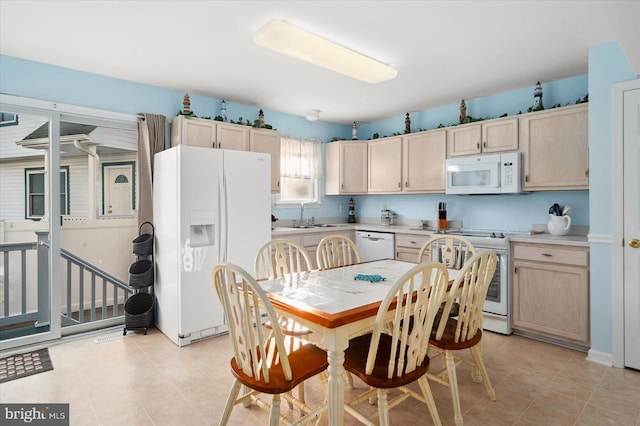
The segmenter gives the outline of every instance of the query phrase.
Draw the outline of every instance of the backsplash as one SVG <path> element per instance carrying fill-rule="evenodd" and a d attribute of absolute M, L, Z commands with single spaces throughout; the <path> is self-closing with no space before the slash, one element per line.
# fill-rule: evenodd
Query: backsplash
<path fill-rule="evenodd" d="M 522 231 L 531 229 L 532 224 L 547 223 L 549 206 L 556 202 L 563 206 L 568 205 L 572 207 L 571 216 L 573 225 L 589 226 L 589 192 L 585 191 L 550 191 L 513 195 L 465 195 L 461 196 L 440 194 L 384 195 L 369 195 L 356 197 L 356 217 L 361 218 L 374 218 L 380 216 L 380 212 L 384 205 L 397 214 L 399 223 L 414 219 L 437 219 L 437 207 L 439 202 L 443 201 L 447 203 L 447 216 L 452 219 L 461 220 L 465 228 Z"/>

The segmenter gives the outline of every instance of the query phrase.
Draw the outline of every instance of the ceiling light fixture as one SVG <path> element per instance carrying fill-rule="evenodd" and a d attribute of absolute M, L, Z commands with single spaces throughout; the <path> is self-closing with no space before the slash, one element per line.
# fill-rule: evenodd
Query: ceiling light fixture
<path fill-rule="evenodd" d="M 318 120 L 319 118 L 319 113 L 322 111 L 315 109 L 311 109 L 313 110 L 308 110 L 305 115 L 306 120 L 309 121 L 313 122 Z"/>
<path fill-rule="evenodd" d="M 304 30 L 281 20 L 274 19 L 255 32 L 253 38 L 256 43 L 262 46 L 359 80 L 373 84 L 379 83 L 395 78 L 398 71 L 387 65 Z"/>

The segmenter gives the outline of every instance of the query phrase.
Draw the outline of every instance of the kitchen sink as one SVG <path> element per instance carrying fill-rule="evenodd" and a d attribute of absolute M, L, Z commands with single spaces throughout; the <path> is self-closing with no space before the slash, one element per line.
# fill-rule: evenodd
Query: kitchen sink
<path fill-rule="evenodd" d="M 344 224 L 346 225 L 338 224 L 310 224 L 306 225 L 297 226 L 289 227 L 276 227 L 271 229 L 280 230 L 285 230 L 307 229 L 322 228 L 343 227 L 348 225 Z"/>
<path fill-rule="evenodd" d="M 304 228 L 302 229 L 309 228 L 315 228 L 334 227 L 339 227 L 344 225 L 328 224 L 312 224 L 310 225 L 306 225 L 296 226 L 293 228 Z"/>

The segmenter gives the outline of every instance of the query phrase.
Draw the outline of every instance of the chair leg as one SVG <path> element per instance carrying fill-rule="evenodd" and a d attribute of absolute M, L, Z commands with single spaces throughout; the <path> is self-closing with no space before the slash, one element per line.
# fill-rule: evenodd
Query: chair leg
<path fill-rule="evenodd" d="M 280 396 L 279 394 L 274 394 L 272 399 L 272 403 L 270 411 L 270 426 L 278 426 L 279 424 L 280 410 L 280 405 L 281 401 Z"/>
<path fill-rule="evenodd" d="M 461 412 L 461 407 L 460 403 L 458 386 L 457 381 L 456 366 L 454 358 L 452 351 L 446 350 L 446 357 L 447 371 L 449 380 L 449 384 L 451 392 L 454 411 L 454 419 L 456 426 L 463 426 L 463 420 Z"/>
<path fill-rule="evenodd" d="M 427 404 L 433 423 L 437 426 L 441 426 L 441 422 L 440 418 L 428 381 L 426 375 L 417 380 L 421 389 L 425 400 Z"/>
<path fill-rule="evenodd" d="M 235 379 L 232 386 L 230 391 L 224 411 L 222 417 L 220 421 L 220 425 L 223 426 L 227 424 L 232 410 L 239 393 L 241 387 L 241 383 Z"/>
<path fill-rule="evenodd" d="M 353 378 L 350 372 L 346 371 L 345 372 L 345 377 L 350 388 L 353 389 L 354 389 L 354 385 Z"/>
<path fill-rule="evenodd" d="M 377 394 L 378 403 L 379 425 L 382 426 L 389 426 L 389 412 L 387 394 L 387 389 L 378 389 Z"/>
<path fill-rule="evenodd" d="M 244 395 L 251 392 L 251 389 L 243 385 L 242 384 L 241 390 L 242 388 L 242 395 Z M 249 408 L 251 405 L 251 399 L 246 399 L 248 400 L 243 401 L 242 405 L 246 408 Z"/>
<path fill-rule="evenodd" d="M 492 386 L 482 358 L 481 349 L 479 345 L 470 348 L 472 355 L 484 382 L 486 390 L 490 400 L 495 401 L 496 397 L 495 391 Z"/>
<path fill-rule="evenodd" d="M 305 383 L 304 381 L 298 385 L 298 399 L 303 403 L 305 403 Z"/>

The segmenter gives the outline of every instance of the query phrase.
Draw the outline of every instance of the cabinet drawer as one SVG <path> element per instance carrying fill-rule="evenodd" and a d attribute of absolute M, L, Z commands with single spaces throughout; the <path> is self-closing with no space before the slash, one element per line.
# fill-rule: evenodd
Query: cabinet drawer
<path fill-rule="evenodd" d="M 428 235 L 406 234 L 396 234 L 395 238 L 397 247 L 405 247 L 419 249 L 432 237 Z"/>
<path fill-rule="evenodd" d="M 344 231 L 340 232 L 320 233 L 308 234 L 304 236 L 304 247 L 316 247 L 323 238 L 330 235 L 342 235 L 351 239 L 350 232 L 348 231 Z"/>
<path fill-rule="evenodd" d="M 514 245 L 513 256 L 515 259 L 519 259 L 546 262 L 557 263 L 580 266 L 589 266 L 588 250 L 574 248 L 561 248 L 542 245 Z"/>
<path fill-rule="evenodd" d="M 286 234 L 283 234 L 273 237 L 273 239 L 285 239 L 290 240 L 301 245 L 303 244 L 303 239 L 302 235 Z"/>

